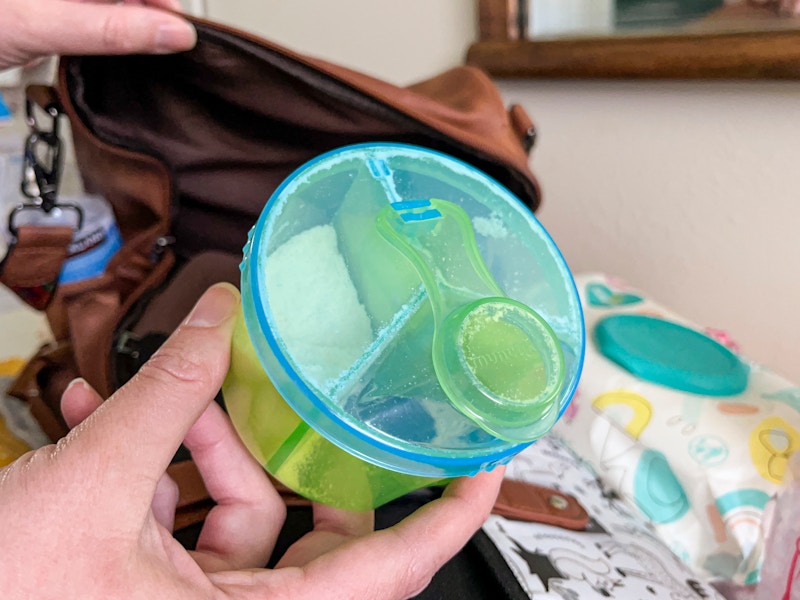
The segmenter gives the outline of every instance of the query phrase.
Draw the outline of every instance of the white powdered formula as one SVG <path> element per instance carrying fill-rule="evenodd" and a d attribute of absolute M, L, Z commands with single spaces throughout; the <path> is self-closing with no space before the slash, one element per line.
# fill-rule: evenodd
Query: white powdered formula
<path fill-rule="evenodd" d="M 356 361 L 373 341 L 373 334 L 369 317 L 359 299 L 344 260 L 338 249 L 336 230 L 330 225 L 321 225 L 306 230 L 290 239 L 271 253 L 265 263 L 265 277 L 268 300 L 279 335 L 296 367 L 301 371 L 306 379 L 323 389 Z"/>

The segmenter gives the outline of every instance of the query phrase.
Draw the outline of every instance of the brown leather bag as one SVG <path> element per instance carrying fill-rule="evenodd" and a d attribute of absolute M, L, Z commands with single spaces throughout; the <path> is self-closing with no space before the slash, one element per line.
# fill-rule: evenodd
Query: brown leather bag
<path fill-rule="evenodd" d="M 246 234 L 275 188 L 298 166 L 321 153 L 353 143 L 387 141 L 415 144 L 442 151 L 474 165 L 500 181 L 533 209 L 539 205 L 539 188 L 528 166 L 528 154 L 535 132 L 530 120 L 519 105 L 507 109 L 489 77 L 472 67 L 459 67 L 405 89 L 332 64 L 295 53 L 257 37 L 215 23 L 197 20 L 198 43 L 194 51 L 170 56 L 71 57 L 61 60 L 57 89 L 31 88 L 29 96 L 52 114 L 64 113 L 71 125 L 77 159 L 87 190 L 103 195 L 113 206 L 124 243 L 100 278 L 55 287 L 71 234 L 54 228 L 20 227 L 16 243 L 4 262 L 0 279 L 23 297 L 44 305 L 57 342 L 40 349 L 13 387 L 14 394 L 29 401 L 34 414 L 53 440 L 67 432 L 59 410 L 60 395 L 69 381 L 80 374 L 105 397 L 126 381 L 177 325 L 205 288 L 219 280 L 238 282 L 238 264 Z M 202 484 L 192 492 L 182 486 L 182 504 L 203 499 Z"/>

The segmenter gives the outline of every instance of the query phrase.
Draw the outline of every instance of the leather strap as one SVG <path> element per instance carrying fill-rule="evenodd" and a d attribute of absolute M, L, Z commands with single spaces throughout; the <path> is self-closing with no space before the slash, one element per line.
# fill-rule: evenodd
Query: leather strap
<path fill-rule="evenodd" d="M 56 441 L 68 433 L 68 429 L 60 413 L 60 399 L 61 393 L 72 379 L 79 375 L 74 364 L 72 348 L 68 341 L 61 342 L 53 342 L 42 347 L 33 358 L 31 358 L 9 387 L 6 393 L 27 403 L 32 414 L 44 432 L 52 441 Z M 49 382 L 45 388 L 39 384 L 43 381 Z"/>
<path fill-rule="evenodd" d="M 26 97 L 43 109 L 46 109 L 51 106 L 55 106 L 60 112 L 63 112 L 57 89 L 53 86 L 39 84 L 29 85 L 26 89 Z"/>
<path fill-rule="evenodd" d="M 521 481 L 506 479 L 502 485 L 492 513 L 512 519 L 547 524 L 573 530 L 582 530 L 589 524 L 589 516 L 587 512 L 574 497 L 556 490 Z"/>
<path fill-rule="evenodd" d="M 589 524 L 590 518 L 587 512 L 574 497 L 556 490 L 520 481 L 506 479 L 502 485 L 492 513 L 512 519 L 546 524 L 572 530 L 583 530 Z M 171 464 L 167 471 L 178 485 L 180 491 L 176 513 L 175 530 L 203 521 L 213 506 L 195 464 L 190 461 Z M 270 476 L 271 480 L 287 506 L 310 506 L 312 502 L 301 497 Z"/>
<path fill-rule="evenodd" d="M 521 481 L 506 479 L 502 485 L 492 513 L 512 519 L 546 524 L 572 530 L 584 530 L 590 519 L 588 513 L 573 496 L 548 488 Z M 175 530 L 203 521 L 214 504 L 210 498 L 195 464 L 191 461 L 183 461 L 169 465 L 168 473 L 179 487 L 179 498 L 176 509 Z M 270 476 L 271 481 L 283 499 L 286 506 L 310 506 L 312 502 L 299 496 L 291 490 Z"/>
<path fill-rule="evenodd" d="M 12 290 L 26 303 L 38 310 L 46 308 L 55 293 L 57 280 L 67 255 L 67 249 L 72 239 L 73 231 L 71 227 L 49 227 L 23 226 L 17 230 L 17 240 L 9 249 L 8 253 L 0 266 L 0 281 Z"/>

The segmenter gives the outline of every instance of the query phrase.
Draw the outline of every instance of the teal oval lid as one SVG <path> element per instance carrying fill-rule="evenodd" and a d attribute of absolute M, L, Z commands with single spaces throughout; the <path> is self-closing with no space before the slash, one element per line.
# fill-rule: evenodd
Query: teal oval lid
<path fill-rule="evenodd" d="M 601 354 L 641 379 L 659 384 L 677 390 L 711 396 L 727 396 L 739 394 L 747 388 L 749 368 L 731 351 L 706 335 L 673 322 L 654 317 L 641 315 L 616 315 L 603 318 L 594 328 L 594 340 Z"/>

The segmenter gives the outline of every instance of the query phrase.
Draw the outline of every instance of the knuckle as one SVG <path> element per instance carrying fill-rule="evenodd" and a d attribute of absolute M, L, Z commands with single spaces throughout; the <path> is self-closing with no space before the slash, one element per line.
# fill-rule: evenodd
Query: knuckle
<path fill-rule="evenodd" d="M 41 461 L 41 457 L 44 451 L 40 449 L 26 453 L 0 470 L 0 488 L 12 485 L 16 482 L 17 478 L 22 477 L 33 468 L 36 463 Z"/>
<path fill-rule="evenodd" d="M 103 46 L 110 51 L 123 53 L 136 51 L 136 47 L 132 38 L 128 21 L 122 18 L 120 14 L 114 13 L 106 16 L 100 23 L 100 34 Z"/>
<path fill-rule="evenodd" d="M 432 579 L 432 575 L 429 568 L 423 568 L 417 561 L 413 561 L 408 568 L 403 579 L 403 588 L 405 597 L 410 598 L 417 596 L 428 587 Z"/>
<path fill-rule="evenodd" d="M 408 557 L 401 572 L 397 574 L 398 588 L 405 598 L 412 598 L 428 587 L 436 571 L 440 565 L 434 564 L 429 561 L 422 559 L 413 542 L 398 532 L 392 532 L 396 537 L 395 541 L 397 545 L 399 555 Z M 384 530 L 388 532 L 392 530 Z"/>
<path fill-rule="evenodd" d="M 28 452 L 0 471 L 0 488 L 5 486 L 20 487 L 30 494 L 45 492 L 49 494 L 58 493 L 70 493 L 75 487 L 80 486 L 81 493 L 85 494 L 84 485 L 88 489 L 93 489 L 91 485 L 87 485 L 87 478 L 94 470 L 86 465 L 94 461 L 93 457 L 86 457 L 85 461 L 80 464 L 75 464 L 62 457 L 67 444 L 68 437 L 63 438 L 56 444 L 51 444 Z M 76 472 L 81 474 L 80 478 L 73 477 Z"/>
<path fill-rule="evenodd" d="M 189 351 L 183 352 L 178 349 L 164 346 L 146 362 L 137 374 L 137 378 L 150 380 L 164 387 L 185 386 L 191 386 L 201 389 L 205 389 L 211 386 L 213 375 L 211 369 Z"/>

